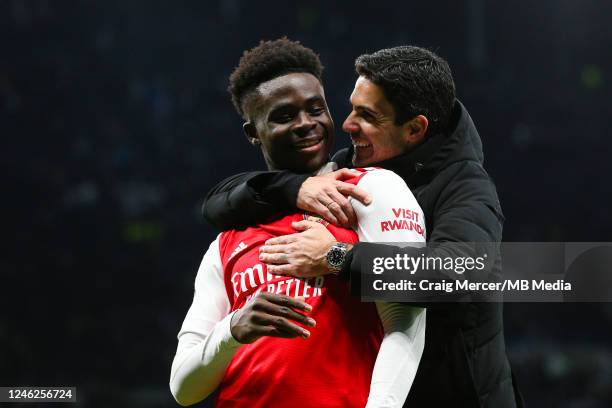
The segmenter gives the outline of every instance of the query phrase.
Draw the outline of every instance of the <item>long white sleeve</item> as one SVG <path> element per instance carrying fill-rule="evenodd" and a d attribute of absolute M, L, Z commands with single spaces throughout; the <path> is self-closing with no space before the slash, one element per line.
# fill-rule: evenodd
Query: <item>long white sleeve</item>
<path fill-rule="evenodd" d="M 170 383 L 170 389 L 177 402 L 182 405 L 190 405 L 201 401 L 213 392 L 219 385 L 227 367 L 240 345 L 232 336 L 230 330 L 230 321 L 233 314 L 228 314 L 230 310 L 230 304 L 226 293 L 217 237 L 213 242 L 204 256 L 196 277 L 193 303 L 188 311 L 178 336 L 178 348 L 172 364 Z"/>
<path fill-rule="evenodd" d="M 377 302 L 376 305 L 385 333 L 374 367 L 367 408 L 389 408 L 402 407 L 415 377 L 424 348 L 426 315 L 426 309 L 395 303 Z M 376 169 L 365 174 L 357 185 L 368 192 L 374 199 L 369 206 L 362 205 L 359 201 L 351 199 L 358 221 L 357 231 L 361 242 L 394 242 L 412 245 L 425 245 L 425 226 L 423 212 L 412 193 L 403 180 L 396 174 L 388 170 Z M 398 219 L 409 220 L 412 224 L 403 224 L 404 228 L 394 228 L 392 223 Z"/>
<path fill-rule="evenodd" d="M 373 372 L 367 408 L 389 408 L 402 407 L 414 380 L 424 347 L 425 335 L 426 309 L 414 307 L 399 303 L 391 303 L 377 302 L 376 305 L 385 331 L 385 335 L 378 354 Z"/>

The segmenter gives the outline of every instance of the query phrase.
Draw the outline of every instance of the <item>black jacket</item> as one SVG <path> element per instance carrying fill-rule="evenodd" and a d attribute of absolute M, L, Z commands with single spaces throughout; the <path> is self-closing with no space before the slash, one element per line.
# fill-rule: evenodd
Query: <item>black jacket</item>
<path fill-rule="evenodd" d="M 503 330 L 503 303 L 464 301 L 451 303 L 452 299 L 437 299 L 436 303 L 424 297 L 414 302 L 428 306 L 425 348 L 418 372 L 406 402 L 406 407 L 484 407 L 499 408 L 523 406 L 515 385 L 506 353 Z M 455 130 L 449 135 L 435 134 L 409 154 L 397 157 L 375 165 L 394 171 L 404 179 L 424 211 L 429 243 L 454 242 L 501 242 L 503 217 L 495 186 L 483 167 L 483 156 L 481 140 L 467 110 L 457 101 L 454 110 Z M 246 226 L 277 216 L 280 212 L 294 208 L 297 191 L 308 175 L 297 175 L 286 172 L 259 172 L 238 175 L 224 181 L 209 193 L 203 207 L 204 216 L 213 224 L 224 229 Z M 353 250 L 348 273 L 355 279 L 361 272 L 363 250 L 375 250 L 377 256 L 388 256 L 407 251 L 414 255 L 428 249 L 400 248 L 374 243 L 358 243 Z M 346 149 L 337 153 L 333 160 L 349 168 L 352 151 Z M 452 273 L 437 272 L 437 279 L 453 279 Z M 495 273 L 499 272 L 499 262 L 492 267 Z M 444 304 L 439 300 L 450 300 Z"/>

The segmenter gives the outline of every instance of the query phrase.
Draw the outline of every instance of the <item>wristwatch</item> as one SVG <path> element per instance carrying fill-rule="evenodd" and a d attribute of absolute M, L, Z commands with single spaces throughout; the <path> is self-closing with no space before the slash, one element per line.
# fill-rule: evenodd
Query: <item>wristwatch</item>
<path fill-rule="evenodd" d="M 344 243 L 336 242 L 330 249 L 327 253 L 326 257 L 329 269 L 331 270 L 333 274 L 338 274 L 342 269 L 344 265 L 346 259 L 346 255 L 348 251 L 348 245 Z"/>

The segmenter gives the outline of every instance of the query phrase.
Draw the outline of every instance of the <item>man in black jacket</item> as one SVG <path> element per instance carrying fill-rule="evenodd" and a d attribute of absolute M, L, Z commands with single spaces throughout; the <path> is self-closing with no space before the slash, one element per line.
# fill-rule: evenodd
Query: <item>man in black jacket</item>
<path fill-rule="evenodd" d="M 467 111 L 455 98 L 455 88 L 448 63 L 438 56 L 419 47 L 395 47 L 359 57 L 355 64 L 359 76 L 351 100 L 353 109 L 342 128 L 351 135 L 353 147 L 336 153 L 334 160 L 341 166 L 378 166 L 394 171 L 404 179 L 415 195 L 425 214 L 429 248 L 400 248 L 374 243 L 358 243 L 346 253 L 342 274 L 357 281 L 366 264 L 362 260 L 366 251 L 381 257 L 394 257 L 397 253 L 417 256 L 435 251 L 430 244 L 471 242 L 500 243 L 502 236 L 503 216 L 494 184 L 482 166 L 483 156 L 481 140 Z M 460 302 L 440 302 L 455 300 L 444 293 L 416 293 L 411 302 L 428 307 L 425 349 L 416 378 L 405 405 L 409 407 L 513 407 L 522 405 L 505 352 L 502 303 L 468 301 L 469 294 Z M 345 220 L 346 202 L 338 199 L 336 193 L 345 187 L 340 181 L 281 172 L 260 172 L 238 175 L 223 182 L 208 194 L 203 213 L 214 224 L 226 228 L 255 223 L 278 215 L 295 206 L 337 220 Z M 337 247 L 336 243 L 312 230 L 274 239 L 262 249 L 262 260 L 270 264 L 269 271 L 297 276 L 312 276 L 329 273 L 328 256 Z M 455 272 L 437 271 L 417 271 L 415 278 L 426 276 L 432 280 L 456 280 Z M 500 266 L 498 261 L 492 266 L 494 275 L 499 273 Z"/>

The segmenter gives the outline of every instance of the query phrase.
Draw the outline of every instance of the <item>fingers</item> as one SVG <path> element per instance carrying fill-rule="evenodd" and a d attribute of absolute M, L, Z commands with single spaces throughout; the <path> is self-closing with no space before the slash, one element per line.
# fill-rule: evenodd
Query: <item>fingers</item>
<path fill-rule="evenodd" d="M 270 315 L 284 318 L 307 326 L 314 327 L 316 324 L 315 320 L 309 317 L 297 312 L 292 308 L 288 306 L 284 306 L 278 305 L 272 302 L 263 302 L 260 304 L 255 305 L 254 310 L 256 310 Z"/>
<path fill-rule="evenodd" d="M 284 253 L 274 253 L 270 254 L 266 253 L 261 253 L 259 256 L 259 260 L 269 265 L 275 265 L 288 264 L 289 260 L 288 254 Z"/>
<path fill-rule="evenodd" d="M 337 210 L 338 213 L 334 212 L 337 218 L 342 222 L 342 226 L 350 226 L 356 224 L 356 216 L 353 208 L 348 199 L 337 191 L 333 191 L 330 195 L 336 205 L 332 206 L 331 204 L 329 207 L 333 211 L 332 207 Z"/>
<path fill-rule="evenodd" d="M 312 307 L 307 303 L 303 297 L 297 298 L 292 298 L 288 296 L 266 292 L 259 292 L 232 316 L 230 323 L 230 332 L 237 341 L 244 344 L 252 343 L 262 336 L 270 336 L 288 338 L 302 337 L 307 338 L 311 335 L 308 330 L 297 324 L 301 324 L 305 326 L 313 327 L 317 324 L 313 319 L 303 314 L 312 311 Z"/>
<path fill-rule="evenodd" d="M 286 264 L 290 261 L 288 255 L 290 251 L 290 247 L 287 245 L 280 244 L 278 245 L 265 245 L 260 248 L 259 260 L 267 264 Z"/>
<path fill-rule="evenodd" d="M 267 271 L 273 274 L 278 275 L 287 276 L 302 277 L 300 274 L 298 269 L 294 265 L 288 264 L 284 264 L 282 265 L 267 265 Z"/>
<path fill-rule="evenodd" d="M 265 292 L 261 292 L 257 295 L 260 299 L 252 305 L 253 311 L 253 322 L 258 325 L 257 331 L 260 335 L 289 338 L 298 337 L 308 338 L 311 334 L 308 330 L 292 322 L 294 321 L 313 328 L 316 324 L 315 320 L 296 311 L 295 309 L 306 312 L 312 311 L 312 306 L 305 302 L 303 297 L 297 298 Z"/>
<path fill-rule="evenodd" d="M 342 195 L 350 195 L 367 204 L 370 198 L 367 193 L 351 184 L 340 181 L 352 178 L 362 173 L 358 171 L 344 168 L 328 174 L 324 176 L 310 177 L 304 182 L 299 191 L 296 203 L 299 208 L 315 213 L 332 223 L 336 225 L 347 226 L 354 225 L 354 212 L 347 199 Z"/>
<path fill-rule="evenodd" d="M 266 292 L 260 292 L 265 298 L 268 301 L 279 306 L 287 307 L 295 309 L 302 310 L 306 312 L 310 312 L 312 310 L 312 306 L 305 302 L 303 297 L 293 298 L 293 297 L 277 294 L 273 294 Z"/>
<path fill-rule="evenodd" d="M 303 297 L 299 297 L 295 298 L 283 295 L 278 294 L 274 294 L 267 292 L 260 292 L 260 296 L 266 300 L 277 305 L 296 309 L 301 310 L 308 312 L 312 311 L 312 306 L 305 302 Z"/>
<path fill-rule="evenodd" d="M 360 175 L 361 173 L 357 170 L 345 168 L 343 168 L 330 173 L 331 177 L 332 176 L 337 180 L 345 180 L 353 178 Z"/>
<path fill-rule="evenodd" d="M 310 337 L 310 332 L 307 330 L 295 325 L 290 324 L 291 328 L 280 327 L 273 325 L 264 326 L 260 330 L 262 336 L 267 336 L 285 338 L 292 338 L 299 337 L 306 338 Z"/>
<path fill-rule="evenodd" d="M 296 241 L 299 234 L 291 234 L 268 239 L 264 244 L 265 246 L 278 245 L 284 245 L 292 243 Z"/>
<path fill-rule="evenodd" d="M 348 225 L 349 220 L 347 216 L 344 212 L 341 205 L 336 201 L 338 200 L 336 196 L 337 192 L 333 191 L 335 192 L 330 192 L 330 196 L 324 204 L 330 212 L 331 212 L 338 222 L 336 225 Z"/>
<path fill-rule="evenodd" d="M 336 225 L 340 225 L 339 221 L 336 217 L 331 211 L 329 211 L 331 210 L 320 202 L 318 201 L 313 204 L 312 212 L 320 216 L 329 222 Z M 328 201 L 332 201 L 331 199 Z"/>
<path fill-rule="evenodd" d="M 251 329 L 251 335 L 255 337 L 266 336 L 282 337 L 287 338 L 302 337 L 306 338 L 310 335 L 309 331 L 293 323 L 282 317 L 269 314 L 265 312 L 252 312 L 251 319 L 252 328 Z"/>
<path fill-rule="evenodd" d="M 352 184 L 341 182 L 336 185 L 338 192 L 352 197 L 363 203 L 365 205 L 369 205 L 372 200 L 370 196 L 367 192 Z"/>
<path fill-rule="evenodd" d="M 340 199 L 334 199 L 335 195 L 342 197 L 340 194 L 338 194 L 335 188 L 331 187 L 320 193 L 311 203 L 309 211 L 318 215 L 334 225 L 346 225 L 348 218 L 344 213 L 340 205 L 336 201 Z"/>
<path fill-rule="evenodd" d="M 290 246 L 287 244 L 279 244 L 273 245 L 275 244 L 269 245 L 265 244 L 259 248 L 259 252 L 262 253 L 283 253 L 288 254 L 290 251 Z"/>
<path fill-rule="evenodd" d="M 323 225 L 317 222 L 308 220 L 301 220 L 303 221 L 296 222 L 292 222 L 292 227 L 297 230 L 300 231 L 304 231 L 313 228 L 318 228 L 323 227 Z"/>

